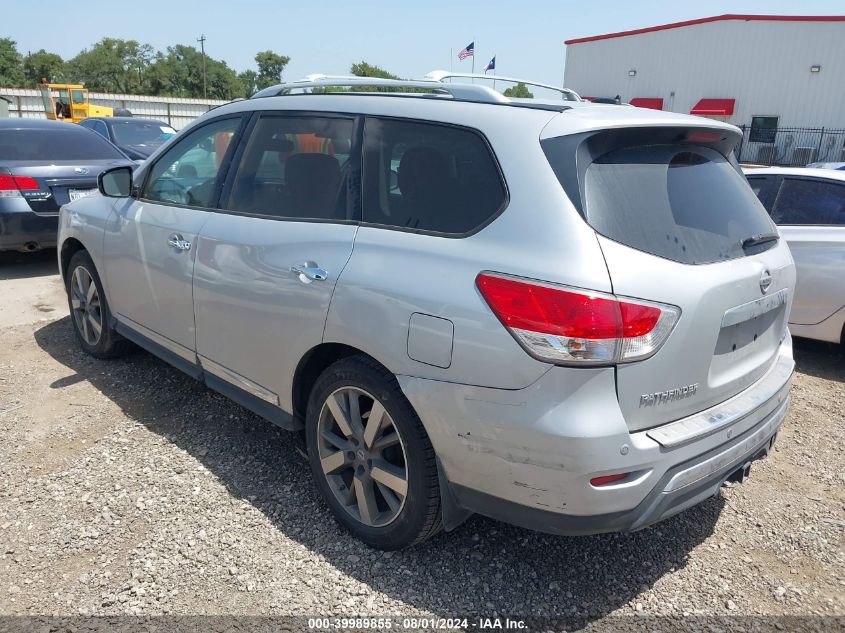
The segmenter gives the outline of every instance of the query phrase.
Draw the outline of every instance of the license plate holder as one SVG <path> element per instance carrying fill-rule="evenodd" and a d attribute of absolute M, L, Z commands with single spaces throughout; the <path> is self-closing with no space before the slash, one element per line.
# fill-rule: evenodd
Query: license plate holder
<path fill-rule="evenodd" d="M 98 191 L 96 188 L 76 189 L 72 188 L 68 190 L 69 197 L 69 201 L 72 202 L 89 196 L 94 194 Z"/>

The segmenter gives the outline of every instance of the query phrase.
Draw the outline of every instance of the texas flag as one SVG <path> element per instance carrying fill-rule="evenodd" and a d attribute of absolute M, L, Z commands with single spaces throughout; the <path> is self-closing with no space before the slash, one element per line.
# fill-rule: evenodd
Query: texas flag
<path fill-rule="evenodd" d="M 488 63 L 484 68 L 483 70 L 485 74 L 490 70 L 495 70 L 496 66 L 496 57 L 494 56 Z"/>

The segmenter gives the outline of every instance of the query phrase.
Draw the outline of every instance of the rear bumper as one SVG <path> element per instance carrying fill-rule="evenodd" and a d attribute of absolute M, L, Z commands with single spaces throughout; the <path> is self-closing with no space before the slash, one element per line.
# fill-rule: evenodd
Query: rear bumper
<path fill-rule="evenodd" d="M 569 535 L 636 530 L 681 511 L 715 494 L 722 482 L 744 464 L 767 454 L 787 411 L 793 367 L 791 340 L 787 335 L 771 368 L 764 377 L 735 397 L 700 414 L 650 430 L 630 432 L 618 406 L 613 369 L 554 368 L 528 389 L 510 391 L 485 389 L 399 376 L 400 384 L 423 421 L 439 458 L 447 492 L 455 507 L 540 531 Z M 599 487 L 591 485 L 591 478 L 616 473 L 631 473 L 617 482 Z"/>
<path fill-rule="evenodd" d="M 531 508 L 460 486 L 452 486 L 452 492 L 461 507 L 489 517 L 526 528 L 559 535 L 585 535 L 609 532 L 636 531 L 674 515 L 717 494 L 723 483 L 734 473 L 748 463 L 766 457 L 773 446 L 779 428 L 787 412 L 788 397 L 774 413 L 727 448 L 715 450 L 668 470 L 643 501 L 631 510 L 605 514 L 581 516 L 567 515 L 536 508 Z M 695 475 L 702 468 L 708 469 L 709 473 L 696 478 L 686 485 L 678 486 L 676 482 Z M 709 470 L 715 464 L 715 470 Z"/>
<path fill-rule="evenodd" d="M 25 199 L 10 198 L 0 200 L 0 250 L 33 250 L 26 245 L 34 245 L 38 248 L 55 247 L 57 243 L 58 213 L 47 215 L 37 214 L 30 209 Z"/>

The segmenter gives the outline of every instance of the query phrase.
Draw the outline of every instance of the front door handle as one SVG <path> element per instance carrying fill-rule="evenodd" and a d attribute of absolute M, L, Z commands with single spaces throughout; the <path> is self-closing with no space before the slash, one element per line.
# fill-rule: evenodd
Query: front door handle
<path fill-rule="evenodd" d="M 179 234 L 174 233 L 169 236 L 168 241 L 168 245 L 178 250 L 186 251 L 190 249 L 191 245 L 191 242 L 186 240 Z"/>
<path fill-rule="evenodd" d="M 328 271 L 319 267 L 318 265 L 313 262 L 304 262 L 306 263 L 291 266 L 290 271 L 293 273 L 298 275 L 301 281 L 305 283 L 309 283 L 313 281 L 323 281 L 327 279 L 328 275 Z"/>

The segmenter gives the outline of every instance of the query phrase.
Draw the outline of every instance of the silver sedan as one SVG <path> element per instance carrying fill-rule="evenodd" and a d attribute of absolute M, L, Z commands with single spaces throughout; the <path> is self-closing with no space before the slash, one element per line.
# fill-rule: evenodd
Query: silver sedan
<path fill-rule="evenodd" d="M 781 234 L 788 243 L 796 265 L 797 279 L 794 300 L 789 319 L 789 325 L 792 335 L 837 343 L 842 343 L 845 321 L 845 171 L 813 168 L 775 168 L 747 169 L 745 173 L 752 187 L 778 226 Z"/>

